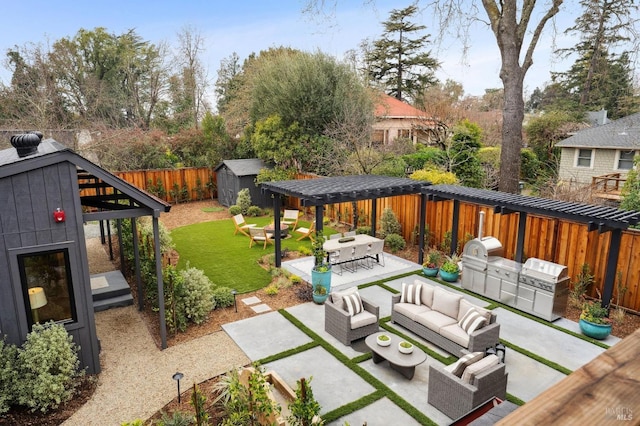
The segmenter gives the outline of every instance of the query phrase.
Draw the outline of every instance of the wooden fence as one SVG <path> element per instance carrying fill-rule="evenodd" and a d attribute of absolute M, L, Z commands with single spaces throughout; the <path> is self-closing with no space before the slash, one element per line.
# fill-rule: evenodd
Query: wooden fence
<path fill-rule="evenodd" d="M 588 264 L 596 283 L 590 291 L 590 296 L 597 297 L 597 291 L 602 292 L 611 235 L 607 232 L 599 234 L 597 230 L 589 232 L 585 224 L 560 219 L 527 214 L 523 252 L 525 258 L 532 257 L 543 259 L 567 266 L 571 282 L 580 272 L 584 263 Z M 504 257 L 511 259 L 515 258 L 519 213 L 503 214 L 492 212 L 494 207 L 461 202 L 458 227 L 459 253 L 467 240 L 477 237 L 480 210 L 485 212 L 484 235 L 496 237 L 504 247 Z M 612 302 L 634 311 L 640 311 L 640 232 L 635 230 L 622 231 L 622 239 L 617 268 L 622 287 L 628 287 L 619 301 L 618 287 L 614 289 Z M 404 195 L 378 199 L 376 224 L 380 225 L 380 217 L 385 207 L 391 207 L 402 226 L 402 235 L 408 243 L 417 244 L 417 236 L 420 213 L 420 195 Z M 429 232 L 429 244 L 438 247 L 452 230 L 453 222 L 453 201 L 427 202 L 426 226 Z M 325 206 L 325 215 L 332 220 L 353 225 L 353 203 L 340 203 Z M 358 226 L 371 224 L 372 199 L 355 202 L 359 219 Z M 301 208 L 297 199 L 289 198 L 285 203 L 292 207 Z M 299 175 L 301 179 L 313 178 L 317 176 Z"/>
<path fill-rule="evenodd" d="M 116 172 L 114 174 L 124 180 L 168 202 L 175 203 L 217 198 L 217 184 L 216 175 L 212 168 L 182 168 L 180 169 L 165 169 Z"/>

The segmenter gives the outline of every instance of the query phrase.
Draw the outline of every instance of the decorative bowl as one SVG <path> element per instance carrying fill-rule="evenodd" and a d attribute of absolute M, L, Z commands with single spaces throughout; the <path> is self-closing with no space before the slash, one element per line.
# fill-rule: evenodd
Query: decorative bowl
<path fill-rule="evenodd" d="M 378 345 L 381 346 L 389 346 L 391 342 L 391 340 L 389 336 L 385 334 L 380 334 L 382 335 L 377 336 L 376 340 Z"/>
<path fill-rule="evenodd" d="M 398 344 L 398 349 L 401 353 L 405 354 L 409 354 L 413 352 L 414 347 L 413 344 L 410 343 L 405 341 L 403 341 Z"/>

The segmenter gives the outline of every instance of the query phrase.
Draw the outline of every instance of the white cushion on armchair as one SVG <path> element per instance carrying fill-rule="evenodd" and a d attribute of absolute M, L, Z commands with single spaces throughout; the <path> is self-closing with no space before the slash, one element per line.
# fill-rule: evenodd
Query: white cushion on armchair
<path fill-rule="evenodd" d="M 358 328 L 368 325 L 372 324 L 377 323 L 378 319 L 375 315 L 367 311 L 364 311 L 350 317 L 351 328 L 352 330 Z"/>

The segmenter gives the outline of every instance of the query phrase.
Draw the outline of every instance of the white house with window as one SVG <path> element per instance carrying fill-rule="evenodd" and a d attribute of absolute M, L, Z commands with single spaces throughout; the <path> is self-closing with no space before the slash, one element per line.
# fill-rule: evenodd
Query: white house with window
<path fill-rule="evenodd" d="M 585 129 L 577 132 L 572 136 L 555 145 L 561 149 L 561 159 L 559 169 L 559 179 L 564 182 L 583 184 L 591 184 L 593 177 L 619 173 L 621 178 L 626 177 L 627 172 L 632 169 L 634 156 L 640 155 L 640 112 L 632 115 L 598 126 Z"/>

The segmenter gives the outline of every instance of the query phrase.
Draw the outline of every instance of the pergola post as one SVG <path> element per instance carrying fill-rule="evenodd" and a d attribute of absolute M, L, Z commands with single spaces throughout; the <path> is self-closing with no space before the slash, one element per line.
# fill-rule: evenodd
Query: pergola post
<path fill-rule="evenodd" d="M 418 263 L 421 264 L 424 262 L 424 238 L 425 232 L 426 214 L 427 198 L 426 194 L 422 193 L 420 195 L 420 211 L 419 234 L 419 246 Z"/>
<path fill-rule="evenodd" d="M 451 236 L 451 240 L 450 255 L 456 254 L 456 250 L 458 243 L 458 231 L 460 206 L 460 202 L 457 198 L 453 202 L 453 215 Z"/>
<path fill-rule="evenodd" d="M 273 204 L 274 208 L 274 220 L 275 258 L 275 267 L 281 267 L 281 247 L 280 216 L 281 202 L 281 198 L 279 194 L 274 194 L 274 200 Z M 289 230 L 292 232 L 294 230 Z"/>
<path fill-rule="evenodd" d="M 160 326 L 161 348 L 166 350 L 167 346 L 167 341 L 166 320 L 165 315 L 164 292 L 162 266 L 161 252 L 158 217 L 154 215 L 152 222 L 153 222 L 154 246 L 155 261 L 157 281 L 158 296 L 159 316 Z"/>
<path fill-rule="evenodd" d="M 136 283 L 137 287 L 138 305 L 138 310 L 142 311 L 144 307 L 144 289 L 142 283 L 140 268 L 139 243 L 137 228 L 137 221 L 135 217 L 132 217 L 131 220 L 132 237 L 134 256 L 134 263 Z"/>
<path fill-rule="evenodd" d="M 526 229 L 527 217 L 527 212 L 519 212 L 518 230 L 517 237 L 516 246 L 515 261 L 519 263 L 523 263 L 524 251 L 524 245 Z"/>
<path fill-rule="evenodd" d="M 372 198 L 371 221 L 371 229 L 370 236 L 371 234 L 374 238 L 376 234 L 377 222 L 377 204 L 378 198 Z"/>
<path fill-rule="evenodd" d="M 603 307 L 609 307 L 613 295 L 613 291 L 621 242 L 622 229 L 617 228 L 611 230 L 611 237 L 609 249 L 603 286 L 603 291 L 601 305 Z"/>

